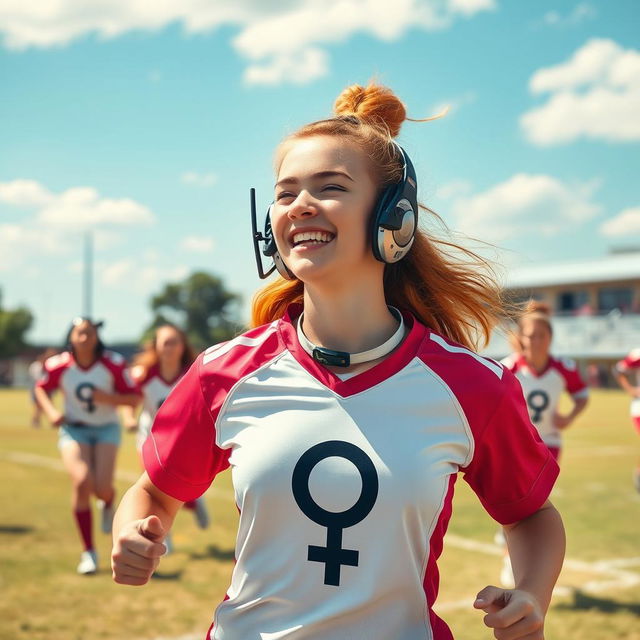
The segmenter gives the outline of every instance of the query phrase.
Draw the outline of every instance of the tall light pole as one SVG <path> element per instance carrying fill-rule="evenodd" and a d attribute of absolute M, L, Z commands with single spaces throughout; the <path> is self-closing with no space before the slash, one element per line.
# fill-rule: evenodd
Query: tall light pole
<path fill-rule="evenodd" d="M 82 301 L 83 317 L 92 318 L 93 274 L 93 239 L 91 230 L 85 231 L 84 246 L 83 300 Z"/>

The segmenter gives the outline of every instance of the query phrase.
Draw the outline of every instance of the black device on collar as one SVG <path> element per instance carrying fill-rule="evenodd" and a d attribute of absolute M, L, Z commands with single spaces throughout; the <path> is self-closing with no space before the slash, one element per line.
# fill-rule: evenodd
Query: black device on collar
<path fill-rule="evenodd" d="M 346 352 L 338 351 L 316 346 L 312 352 L 313 359 L 326 366 L 349 367 L 350 365 L 350 353 Z"/>

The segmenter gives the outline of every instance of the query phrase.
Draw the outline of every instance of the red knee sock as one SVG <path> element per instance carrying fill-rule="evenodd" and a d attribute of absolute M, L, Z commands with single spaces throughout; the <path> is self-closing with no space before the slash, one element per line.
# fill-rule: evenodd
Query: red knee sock
<path fill-rule="evenodd" d="M 90 508 L 83 510 L 75 510 L 74 514 L 78 528 L 86 550 L 88 551 L 93 549 L 92 528 L 92 516 Z"/>
<path fill-rule="evenodd" d="M 195 500 L 191 500 L 184 503 L 184 508 L 192 510 L 195 510 L 196 508 L 196 504 Z"/>

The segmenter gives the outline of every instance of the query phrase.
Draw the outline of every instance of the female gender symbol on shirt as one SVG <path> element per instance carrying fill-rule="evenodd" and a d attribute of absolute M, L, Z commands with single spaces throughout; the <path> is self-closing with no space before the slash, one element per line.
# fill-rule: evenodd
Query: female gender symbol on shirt
<path fill-rule="evenodd" d="M 83 404 L 86 411 L 92 413 L 95 411 L 96 407 L 93 400 L 93 394 L 95 387 L 92 383 L 85 382 L 78 385 L 76 389 L 75 394 L 79 401 Z"/>
<path fill-rule="evenodd" d="M 550 400 L 548 394 L 542 390 L 533 390 L 527 397 L 527 405 L 533 410 L 534 414 L 531 419 L 535 424 L 540 420 L 542 412 L 546 410 L 549 405 Z"/>
<path fill-rule="evenodd" d="M 342 549 L 342 530 L 360 522 L 369 514 L 377 499 L 379 485 L 377 472 L 373 463 L 366 453 L 353 444 L 347 442 L 334 440 L 317 444 L 303 454 L 294 468 L 292 479 L 292 488 L 294 497 L 301 511 L 314 522 L 327 528 L 327 547 L 308 545 L 308 561 L 325 563 L 324 581 L 325 585 L 340 586 L 340 570 L 342 565 L 358 566 L 359 554 L 358 550 Z M 361 494 L 353 506 L 342 512 L 327 511 L 315 502 L 309 490 L 309 480 L 311 472 L 317 463 L 329 457 L 341 457 L 353 463 L 361 476 L 362 484 Z"/>

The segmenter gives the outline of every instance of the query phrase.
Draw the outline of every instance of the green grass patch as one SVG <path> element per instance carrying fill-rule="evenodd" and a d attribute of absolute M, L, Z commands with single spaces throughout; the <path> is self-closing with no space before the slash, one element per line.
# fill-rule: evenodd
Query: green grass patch
<path fill-rule="evenodd" d="M 214 611 L 230 582 L 238 514 L 231 498 L 231 475 L 225 471 L 206 495 L 213 522 L 207 531 L 198 530 L 189 511 L 179 513 L 174 530 L 175 552 L 163 560 L 157 577 L 142 589 L 113 584 L 109 568 L 110 537 L 96 531 L 101 572 L 88 578 L 74 573 L 81 549 L 70 509 L 70 484 L 67 475 L 59 469 L 56 431 L 46 426 L 36 430 L 29 426 L 30 411 L 27 391 L 0 390 L 0 462 L 3 480 L 0 484 L 0 640 L 146 640 L 197 633 L 204 637 Z M 546 637 L 551 640 L 640 640 L 640 585 L 630 585 L 640 574 L 640 564 L 628 560 L 640 557 L 639 528 L 640 496 L 632 489 L 631 472 L 640 453 L 640 443 L 629 422 L 627 397 L 616 391 L 595 391 L 588 409 L 566 434 L 561 475 L 552 498 L 564 518 L 568 536 L 567 564 L 559 581 L 562 593 L 554 598 L 547 620 Z M 448 545 L 441 560 L 440 610 L 459 640 L 484 640 L 493 636 L 482 624 L 482 614 L 470 608 L 476 592 L 487 584 L 497 584 L 501 563 L 500 555 Z M 458 481 L 450 534 L 492 546 L 496 527 L 463 481 Z M 140 471 L 133 435 L 125 434 L 117 468 L 126 478 Z M 128 480 L 117 480 L 120 494 L 131 484 Z M 615 561 L 627 560 L 627 566 L 615 566 Z"/>

